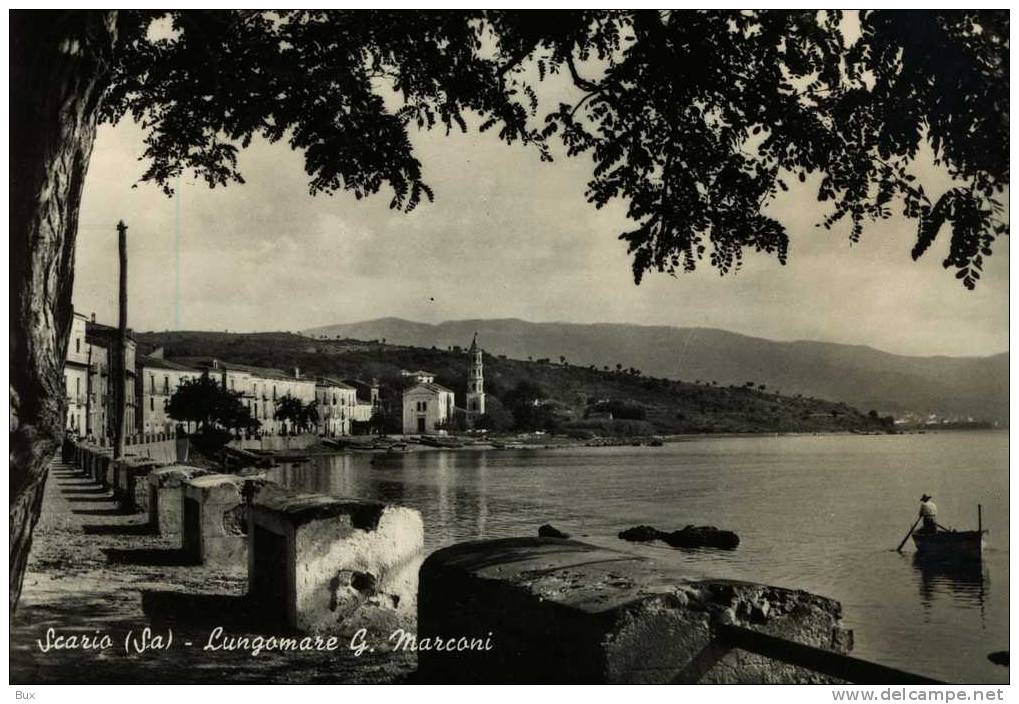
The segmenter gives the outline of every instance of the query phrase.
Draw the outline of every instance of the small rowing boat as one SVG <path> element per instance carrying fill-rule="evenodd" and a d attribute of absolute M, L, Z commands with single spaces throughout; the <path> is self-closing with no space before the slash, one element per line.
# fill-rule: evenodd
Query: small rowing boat
<path fill-rule="evenodd" d="M 913 530 L 912 536 L 919 558 L 925 559 L 963 561 L 981 561 L 988 531 L 982 528 L 982 506 L 978 505 L 978 525 L 977 530 L 958 531 L 937 526 L 937 530 Z"/>
<path fill-rule="evenodd" d="M 912 536 L 919 557 L 938 559 L 967 560 L 981 560 L 985 537 L 987 530 L 964 531 L 957 531 L 951 530 L 932 532 L 915 531 Z"/>

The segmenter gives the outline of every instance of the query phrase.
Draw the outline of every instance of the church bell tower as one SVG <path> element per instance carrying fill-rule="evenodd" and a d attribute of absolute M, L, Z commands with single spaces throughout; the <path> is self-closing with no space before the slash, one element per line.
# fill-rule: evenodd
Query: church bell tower
<path fill-rule="evenodd" d="M 468 423 L 472 425 L 477 418 L 485 414 L 485 396 L 483 384 L 483 367 L 482 352 L 477 343 L 477 333 L 475 333 L 468 355 L 469 359 L 466 400 L 466 412 Z"/>

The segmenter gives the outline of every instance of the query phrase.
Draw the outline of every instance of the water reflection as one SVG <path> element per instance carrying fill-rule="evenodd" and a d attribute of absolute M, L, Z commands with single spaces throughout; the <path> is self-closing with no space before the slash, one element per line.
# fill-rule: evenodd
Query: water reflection
<path fill-rule="evenodd" d="M 462 540 L 490 536 L 493 527 L 489 517 L 493 514 L 489 493 L 489 459 L 486 453 L 436 453 L 421 453 L 362 455 L 340 454 L 316 458 L 315 462 L 302 464 L 284 464 L 270 470 L 270 478 L 297 491 L 329 494 L 339 496 L 368 498 L 416 508 L 422 512 L 426 526 L 426 546 L 430 549 Z M 503 517 L 511 517 L 518 514 L 501 505 L 498 514 Z"/>
<path fill-rule="evenodd" d="M 986 564 L 979 560 L 951 560 L 926 558 L 914 553 L 912 564 L 918 579 L 918 585 L 921 602 L 925 608 L 930 608 L 938 597 L 946 597 L 956 602 L 959 606 L 984 609 L 989 590 L 989 572 Z"/>

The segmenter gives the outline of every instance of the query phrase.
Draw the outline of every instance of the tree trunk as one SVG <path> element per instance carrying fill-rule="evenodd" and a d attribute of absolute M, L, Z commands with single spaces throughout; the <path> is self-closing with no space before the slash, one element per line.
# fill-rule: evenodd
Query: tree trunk
<path fill-rule="evenodd" d="M 39 515 L 48 465 L 63 439 L 66 410 L 66 396 L 63 369 L 72 314 L 73 263 L 82 188 L 94 141 L 100 103 L 106 89 L 116 32 L 116 12 L 52 11 L 11 11 L 10 16 L 11 121 L 10 126 L 10 407 L 10 559 L 9 596 L 12 616 L 19 597 L 33 530 Z"/>

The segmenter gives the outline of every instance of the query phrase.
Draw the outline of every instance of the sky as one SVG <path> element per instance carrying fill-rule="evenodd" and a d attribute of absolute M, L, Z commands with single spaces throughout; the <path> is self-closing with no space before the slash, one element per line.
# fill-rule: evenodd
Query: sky
<path fill-rule="evenodd" d="M 240 168 L 247 182 L 214 189 L 184 177 L 173 199 L 152 185 L 139 183 L 143 132 L 131 122 L 100 128 L 86 181 L 77 246 L 74 300 L 76 309 L 115 323 L 117 291 L 116 221 L 123 219 L 129 227 L 129 324 L 137 330 L 297 331 L 315 326 L 392 316 L 426 322 L 472 318 L 520 318 L 532 321 L 606 322 L 712 327 L 779 340 L 810 339 L 866 345 L 901 354 L 988 355 L 1008 350 L 1008 241 L 998 240 L 975 292 L 968 291 L 940 264 L 948 250 L 947 230 L 919 263 L 910 259 L 916 224 L 900 218 L 870 224 L 858 245 L 850 245 L 846 231 L 814 227 L 824 217 L 809 179 L 768 208 L 791 232 L 788 265 L 749 252 L 739 274 L 722 276 L 705 264 L 696 272 L 675 277 L 650 272 L 639 287 L 632 282 L 631 261 L 617 235 L 629 228 L 622 201 L 599 210 L 585 201 L 584 192 L 591 166 L 587 157 L 559 157 L 551 164 L 541 163 L 535 150 L 501 144 L 492 133 L 447 136 L 441 131 L 412 133 L 412 140 L 436 199 L 409 214 L 389 210 L 387 192 L 359 202 L 349 194 L 310 197 L 301 155 L 284 144 L 255 143 L 241 153 Z"/>

